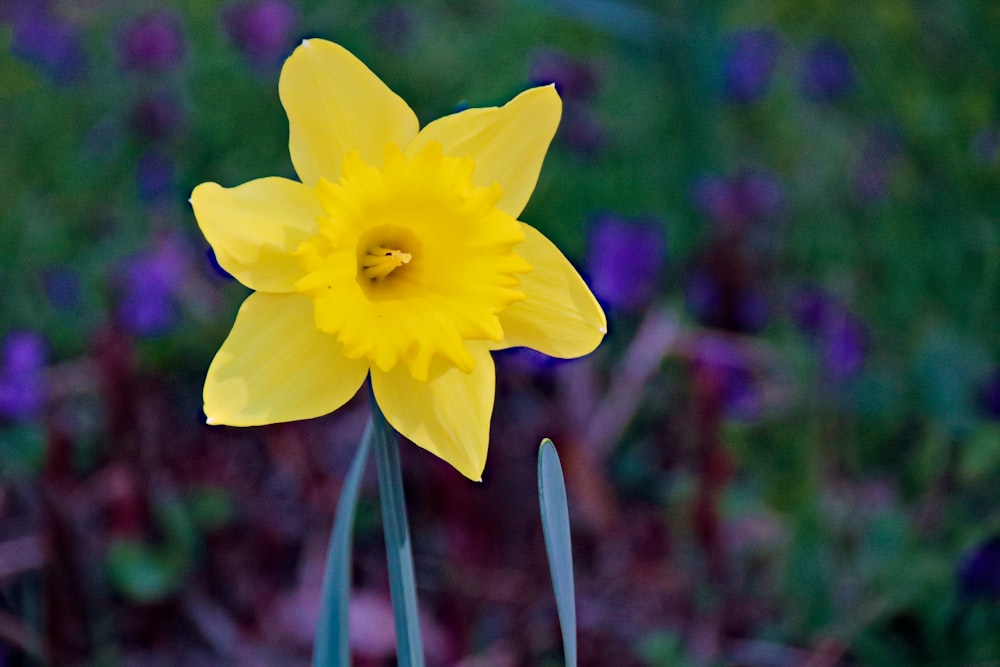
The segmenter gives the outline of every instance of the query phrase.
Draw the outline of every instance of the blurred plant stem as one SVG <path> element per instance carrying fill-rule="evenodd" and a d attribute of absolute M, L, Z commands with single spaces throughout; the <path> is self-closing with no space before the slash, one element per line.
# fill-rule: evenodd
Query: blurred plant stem
<path fill-rule="evenodd" d="M 422 667 L 424 663 L 419 624 L 413 561 L 409 534 L 396 434 L 385 418 L 371 393 L 372 420 L 374 431 L 374 446 L 390 582 L 390 588 L 395 624 L 398 665 Z"/>

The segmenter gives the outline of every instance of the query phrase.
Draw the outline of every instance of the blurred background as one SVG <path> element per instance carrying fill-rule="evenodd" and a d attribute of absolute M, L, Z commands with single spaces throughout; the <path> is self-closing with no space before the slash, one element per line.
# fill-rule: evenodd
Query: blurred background
<path fill-rule="evenodd" d="M 218 268 L 186 202 L 193 186 L 207 180 L 230 186 L 267 175 L 293 176 L 276 82 L 282 60 L 303 37 L 324 37 L 346 45 L 412 106 L 423 123 L 465 107 L 501 104 L 528 86 L 554 82 L 565 101 L 563 121 L 524 219 L 548 234 L 577 265 L 609 312 L 610 335 L 588 359 L 558 363 L 525 350 L 498 354 L 498 394 L 485 482 L 476 485 L 413 445 L 402 450 L 428 664 L 485 667 L 563 664 L 538 515 L 534 460 L 541 437 L 553 437 L 566 469 L 573 523 L 582 664 L 660 666 L 1000 665 L 1000 6 L 992 0 L 720 0 L 604 0 L 240 1 L 0 0 L 0 665 L 308 665 L 326 546 L 338 493 L 368 415 L 364 395 L 327 418 L 250 430 L 204 426 L 200 393 L 205 371 L 248 291 Z M 377 493 L 367 478 L 355 530 L 352 642 L 358 666 L 395 665 Z"/>

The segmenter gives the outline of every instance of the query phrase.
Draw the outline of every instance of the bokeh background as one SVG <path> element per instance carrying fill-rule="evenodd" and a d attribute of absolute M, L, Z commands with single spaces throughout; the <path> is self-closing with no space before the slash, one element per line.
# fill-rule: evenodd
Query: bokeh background
<path fill-rule="evenodd" d="M 742 0 L 654 2 L 603 0 L 242 1 L 0 0 L 0 665 L 307 665 L 319 603 L 319 582 L 336 499 L 368 413 L 363 395 L 335 414 L 309 422 L 250 429 L 204 426 L 200 395 L 204 373 L 247 291 L 217 267 L 186 202 L 192 187 L 206 180 L 229 186 L 267 175 L 293 176 L 276 82 L 282 60 L 304 36 L 326 37 L 346 45 L 412 105 L 423 123 L 463 107 L 500 104 L 530 85 L 554 82 L 565 101 L 563 121 L 524 219 L 547 233 L 579 267 L 609 312 L 610 335 L 587 359 L 558 363 L 522 350 L 498 355 L 499 388 L 485 482 L 475 485 L 418 448 L 405 444 L 403 459 L 429 664 L 473 666 L 561 665 L 559 636 L 538 516 L 534 460 L 541 437 L 553 437 L 565 465 L 573 516 L 582 664 L 676 666 L 1000 665 L 1000 5 L 993 0 Z M 357 665 L 395 665 L 377 493 L 368 478 L 356 526 L 352 638 Z"/>

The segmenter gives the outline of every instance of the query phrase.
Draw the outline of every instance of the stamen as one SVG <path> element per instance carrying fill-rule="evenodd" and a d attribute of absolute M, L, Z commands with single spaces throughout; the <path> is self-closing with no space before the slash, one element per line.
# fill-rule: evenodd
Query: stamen
<path fill-rule="evenodd" d="M 396 249 L 387 248 L 382 246 L 375 246 L 364 255 L 361 262 L 363 275 L 370 280 L 377 281 L 384 279 L 397 268 L 412 261 L 412 254 Z"/>

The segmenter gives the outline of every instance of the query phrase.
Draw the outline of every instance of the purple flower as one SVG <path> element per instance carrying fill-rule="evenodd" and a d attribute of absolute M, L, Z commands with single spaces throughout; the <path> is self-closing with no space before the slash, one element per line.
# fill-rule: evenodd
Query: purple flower
<path fill-rule="evenodd" d="M 982 408 L 987 417 L 993 420 L 1000 421 L 1000 367 L 997 367 L 981 388 L 979 392 L 979 401 Z"/>
<path fill-rule="evenodd" d="M 85 63 L 85 56 L 81 39 L 74 25 L 42 12 L 24 14 L 15 24 L 11 51 L 17 57 L 36 66 L 49 80 L 58 85 L 71 83 L 82 73 Z"/>
<path fill-rule="evenodd" d="M 687 307 L 692 316 L 704 326 L 740 333 L 754 334 L 760 332 L 766 326 L 770 316 L 769 305 L 763 293 L 745 280 L 741 269 L 707 265 L 695 268 L 685 285 L 685 294 Z"/>
<path fill-rule="evenodd" d="M 160 72 L 168 70 L 179 64 L 185 53 L 185 41 L 180 21 L 175 15 L 163 12 L 155 12 L 134 20 L 126 26 L 121 40 L 119 54 L 120 62 L 124 67 L 144 72 Z"/>
<path fill-rule="evenodd" d="M 692 188 L 692 199 L 697 210 L 703 215 L 722 227 L 723 231 L 742 232 L 748 223 L 777 218 L 784 209 L 785 196 L 783 187 L 776 177 L 770 172 L 762 170 L 743 171 L 730 179 L 713 174 L 704 175 L 695 182 Z"/>
<path fill-rule="evenodd" d="M 970 151 L 975 162 L 981 166 L 986 167 L 992 167 L 996 165 L 1000 156 L 1000 131 L 995 127 L 988 127 L 980 130 L 973 136 L 970 146 Z"/>
<path fill-rule="evenodd" d="M 631 311 L 637 311 L 648 305 L 654 296 L 660 279 L 665 259 L 666 243 L 662 226 L 654 221 L 633 222 L 609 215 L 600 217 L 592 223 L 590 231 L 588 259 L 588 268 L 595 294 L 610 307 Z"/>
<path fill-rule="evenodd" d="M 144 336 L 163 333 L 176 323 L 178 316 L 178 293 L 187 275 L 188 259 L 180 240 L 174 237 L 167 237 L 158 241 L 152 251 L 134 256 L 128 261 L 120 278 L 122 293 L 118 311 L 121 324 L 131 333 Z"/>
<path fill-rule="evenodd" d="M 402 51 L 412 38 L 414 20 L 412 12 L 409 8 L 401 4 L 395 4 L 380 8 L 373 17 L 371 26 L 376 41 L 380 46 L 393 51 Z"/>
<path fill-rule="evenodd" d="M 137 290 L 128 294 L 122 301 L 119 307 L 119 316 L 123 325 L 129 332 L 139 336 L 153 336 L 164 333 L 174 325 L 178 318 L 177 307 L 173 300 L 156 293 L 146 294 L 140 294 L 141 290 Z"/>
<path fill-rule="evenodd" d="M 817 340 L 823 328 L 829 305 L 830 298 L 827 293 L 815 288 L 803 288 L 794 296 L 792 304 L 792 317 L 796 327 L 812 341 Z"/>
<path fill-rule="evenodd" d="M 589 158 L 595 157 L 604 148 L 607 138 L 604 126 L 594 113 L 587 107 L 580 103 L 564 104 L 562 121 L 559 130 L 560 137 L 568 149 L 578 156 Z"/>
<path fill-rule="evenodd" d="M 846 96 L 855 85 L 855 72 L 849 56 L 842 46 L 832 41 L 823 41 L 813 46 L 806 54 L 802 82 L 802 88 L 805 95 L 812 100 L 824 103 L 835 102 Z"/>
<path fill-rule="evenodd" d="M 144 201 L 151 202 L 165 195 L 169 195 L 174 189 L 174 163 L 168 156 L 156 151 L 149 151 L 140 156 L 137 167 L 137 183 L 140 196 Z"/>
<path fill-rule="evenodd" d="M 855 376 L 859 373 L 864 363 L 868 335 L 867 330 L 859 320 L 847 311 L 842 311 L 828 325 L 822 339 L 821 359 L 824 367 L 834 380 L 845 380 Z"/>
<path fill-rule="evenodd" d="M 958 586 L 962 595 L 972 598 L 980 598 L 996 600 L 1000 599 L 1000 536 L 994 536 L 977 547 L 963 557 L 958 568 Z"/>
<path fill-rule="evenodd" d="M 737 200 L 748 219 L 757 220 L 775 218 L 783 212 L 785 201 L 784 187 L 773 173 L 763 170 L 750 170 L 737 175 L 734 180 Z"/>
<path fill-rule="evenodd" d="M 521 374 L 531 376 L 544 376 L 561 363 L 566 363 L 563 359 L 554 358 L 530 348 L 509 348 L 495 353 L 495 359 L 506 368 Z"/>
<path fill-rule="evenodd" d="M 733 419 L 744 422 L 754 422 L 760 418 L 762 411 L 762 399 L 755 375 L 749 367 L 745 365 L 731 367 L 724 376 L 723 395 L 727 416 Z"/>
<path fill-rule="evenodd" d="M 886 195 L 890 178 L 890 170 L 884 165 L 863 163 L 856 173 L 854 179 L 853 187 L 855 195 L 860 201 L 866 204 L 874 204 L 884 199 Z"/>
<path fill-rule="evenodd" d="M 47 355 L 45 340 L 39 334 L 29 331 L 9 332 L 3 340 L 2 353 L 3 366 L 0 370 L 0 417 L 15 421 L 22 421 L 33 418 L 40 413 L 44 403 L 45 395 L 44 367 Z"/>
<path fill-rule="evenodd" d="M 70 269 L 62 267 L 54 267 L 45 271 L 42 278 L 44 290 L 49 301 L 58 310 L 71 310 L 77 307 L 80 301 L 80 283 L 78 275 Z"/>
<path fill-rule="evenodd" d="M 552 48 L 539 49 L 533 56 L 528 77 L 531 86 L 554 84 L 564 102 L 563 116 L 559 132 L 560 138 L 570 150 L 580 156 L 593 157 L 603 149 L 607 140 L 607 135 L 603 124 L 587 103 L 596 89 L 596 77 L 592 68 L 572 58 L 563 52 Z"/>
<path fill-rule="evenodd" d="M 292 33 L 298 22 L 298 12 L 293 6 L 284 0 L 259 0 L 228 7 L 223 14 L 223 21 L 229 38 L 247 57 L 256 66 L 261 67 L 279 64 L 290 51 L 292 44 Z"/>
<path fill-rule="evenodd" d="M 735 220 L 741 217 L 732 188 L 728 180 L 723 177 L 713 174 L 706 174 L 696 180 L 691 190 L 691 196 L 696 209 L 704 216 L 716 222 Z"/>
<path fill-rule="evenodd" d="M 235 278 L 227 271 L 220 264 L 213 248 L 210 245 L 205 252 L 205 256 L 209 268 L 213 276 L 227 282 L 235 280 Z"/>
<path fill-rule="evenodd" d="M 563 100 L 586 100 L 592 97 L 596 87 L 596 77 L 592 68 L 572 58 L 563 52 L 555 49 L 544 49 L 538 51 L 533 55 L 529 73 L 529 80 L 532 85 L 538 85 L 555 84 L 556 88 Z"/>
<path fill-rule="evenodd" d="M 130 125 L 133 131 L 145 138 L 153 140 L 165 140 L 177 135 L 184 118 L 184 111 L 179 101 L 176 93 L 161 91 L 141 99 L 132 111 L 130 118 Z"/>
<path fill-rule="evenodd" d="M 866 138 L 854 178 L 855 195 L 864 203 L 871 204 L 878 202 L 885 197 L 892 170 L 893 162 L 903 153 L 903 141 L 898 131 L 890 127 L 880 127 L 872 130 Z"/>
<path fill-rule="evenodd" d="M 698 341 L 695 351 L 695 362 L 699 372 L 712 374 L 720 382 L 723 405 L 727 417 L 744 422 L 753 422 L 760 418 L 763 406 L 757 379 L 753 369 L 737 348 L 707 337 Z"/>
<path fill-rule="evenodd" d="M 0 0 L 0 21 L 14 25 L 31 16 L 35 16 L 49 12 L 50 4 L 47 0 Z"/>
<path fill-rule="evenodd" d="M 781 47 L 779 36 L 772 30 L 766 28 L 745 29 L 731 35 L 727 45 L 722 67 L 724 94 L 730 101 L 743 104 L 755 102 L 768 93 Z"/>
<path fill-rule="evenodd" d="M 41 336 L 33 332 L 24 331 L 8 334 L 4 341 L 3 350 L 4 369 L 19 374 L 28 374 L 34 372 L 43 367 L 47 356 L 45 342 Z"/>
<path fill-rule="evenodd" d="M 842 381 L 856 376 L 863 366 L 868 345 L 869 334 L 864 324 L 833 296 L 817 288 L 805 288 L 796 295 L 792 305 L 792 315 L 796 325 L 818 349 L 823 368 L 833 379 Z"/>

